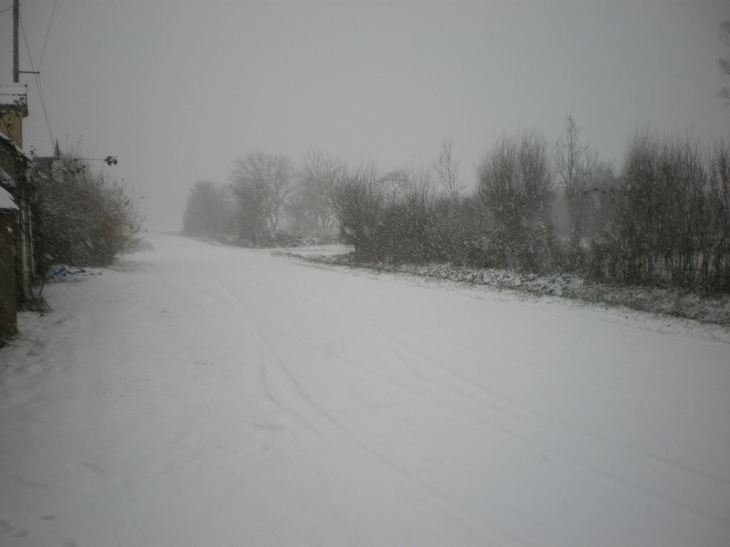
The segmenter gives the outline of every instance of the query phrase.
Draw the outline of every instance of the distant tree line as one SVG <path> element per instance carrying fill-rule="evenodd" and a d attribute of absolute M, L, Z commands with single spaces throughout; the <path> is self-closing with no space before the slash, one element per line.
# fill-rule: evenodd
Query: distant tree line
<path fill-rule="evenodd" d="M 219 185 L 210 180 L 196 181 L 189 194 L 183 219 L 183 234 L 216 239 L 244 246 L 263 247 L 278 245 L 294 245 L 314 242 L 327 243 L 336 241 L 338 237 L 332 191 L 346 179 L 347 171 L 344 163 L 319 150 L 312 150 L 306 156 L 302 166 L 297 169 L 291 160 L 284 156 L 260 152 L 249 153 L 236 160 L 234 169 L 227 184 Z"/>
<path fill-rule="evenodd" d="M 208 181 L 197 182 L 189 195 L 184 220 L 185 234 L 223 239 L 237 244 L 255 246 L 284 245 L 340 240 L 354 245 L 354 259 L 364 262 L 403 263 L 436 262 L 537 273 L 568 272 L 609 283 L 666 285 L 708 292 L 730 292 L 730 147 L 722 141 L 708 148 L 689 138 L 660 137 L 648 130 L 637 132 L 630 141 L 618 174 L 612 165 L 600 161 L 596 149 L 580 140 L 580 130 L 568 114 L 563 135 L 552 143 L 537 131 L 502 136 L 478 163 L 476 187 L 467 193 L 459 182 L 458 164 L 451 154 L 452 143 L 446 140 L 432 164 L 417 164 L 382 173 L 374 163 L 347 164 L 321 151 L 311 151 L 298 169 L 285 157 L 256 152 L 239 159 L 227 185 L 220 186 Z"/>

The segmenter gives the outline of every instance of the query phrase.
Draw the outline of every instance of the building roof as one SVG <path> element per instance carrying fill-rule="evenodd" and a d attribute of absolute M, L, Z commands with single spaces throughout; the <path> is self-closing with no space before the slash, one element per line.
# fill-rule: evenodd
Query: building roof
<path fill-rule="evenodd" d="M 34 157 L 28 153 L 24 151 L 18 146 L 14 142 L 10 137 L 0 132 L 0 140 L 5 142 L 5 145 L 12 148 L 17 155 L 24 158 L 28 162 L 34 162 Z"/>
<path fill-rule="evenodd" d="M 32 166 L 34 159 L 31 155 L 25 152 L 15 144 L 11 138 L 0 132 L 0 185 L 4 186 L 7 188 L 17 186 L 20 181 L 16 180 L 18 168 L 25 169 Z"/>
<path fill-rule="evenodd" d="M 11 194 L 1 187 L 0 188 L 0 210 L 18 210 L 18 207 L 11 195 Z"/>
<path fill-rule="evenodd" d="M 12 84 L 0 84 L 0 105 L 11 105 L 16 104 L 21 101 L 26 103 L 27 99 L 27 84 L 14 83 Z"/>

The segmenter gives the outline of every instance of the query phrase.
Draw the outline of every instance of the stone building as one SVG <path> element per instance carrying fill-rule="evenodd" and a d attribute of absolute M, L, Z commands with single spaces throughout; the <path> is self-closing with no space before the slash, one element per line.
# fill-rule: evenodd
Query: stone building
<path fill-rule="evenodd" d="M 16 276 L 15 271 L 16 243 L 18 208 L 11 195 L 4 189 L 0 187 L 0 347 L 3 341 L 17 332 Z"/>
<path fill-rule="evenodd" d="M 14 267 L 14 275 L 11 282 L 9 275 L 10 270 L 6 263 L 0 282 L 0 301 L 4 307 L 11 301 L 20 306 L 32 297 L 31 286 L 34 275 L 34 262 L 31 214 L 29 205 L 31 189 L 30 176 L 33 158 L 22 150 L 22 119 L 28 115 L 27 102 L 27 86 L 23 84 L 0 85 L 0 189 L 3 193 L 3 203 L 5 207 L 0 213 L 2 217 L 0 228 L 3 232 L 2 244 L 12 244 Z M 3 246 L 0 250 L 5 257 L 10 248 Z"/>

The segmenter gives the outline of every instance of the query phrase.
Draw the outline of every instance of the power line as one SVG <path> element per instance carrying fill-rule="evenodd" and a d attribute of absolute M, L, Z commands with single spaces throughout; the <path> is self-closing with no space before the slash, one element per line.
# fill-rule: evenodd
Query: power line
<path fill-rule="evenodd" d="M 19 14 L 18 16 L 20 23 L 20 25 L 27 51 L 30 64 L 33 71 L 35 71 L 35 67 L 33 65 L 32 59 L 28 43 L 26 34 L 24 30 L 23 21 L 22 23 L 22 19 Z"/>
<path fill-rule="evenodd" d="M 47 30 L 44 41 L 39 61 L 38 70 L 39 72 L 41 66 L 46 45 L 55 11 L 56 5 L 58 0 L 55 0 L 52 11 Z"/>
<path fill-rule="evenodd" d="M 35 80 L 43 112 L 49 132 L 49 136 L 52 143 L 54 142 L 45 104 L 45 102 L 40 81 L 40 74 L 35 69 L 32 58 L 22 20 L 19 14 L 20 25 L 27 51 L 29 61 Z"/>
<path fill-rule="evenodd" d="M 41 102 L 42 108 L 49 132 L 49 136 L 52 144 L 54 141 L 52 134 L 45 104 L 45 100 L 40 79 L 40 74 L 34 74 L 38 91 Z"/>
<path fill-rule="evenodd" d="M 8 11 L 14 7 L 12 5 L 2 10 L 0 10 L 0 14 L 4 13 L 4 12 Z"/>

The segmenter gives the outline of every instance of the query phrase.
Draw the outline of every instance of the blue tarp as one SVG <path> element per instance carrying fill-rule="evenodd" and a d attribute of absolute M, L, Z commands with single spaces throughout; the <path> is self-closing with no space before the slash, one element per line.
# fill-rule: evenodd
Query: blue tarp
<path fill-rule="evenodd" d="M 47 278 L 52 280 L 55 279 L 65 278 L 74 275 L 101 275 L 101 272 L 88 272 L 82 268 L 68 266 L 66 265 L 59 265 L 54 267 L 48 275 Z"/>

